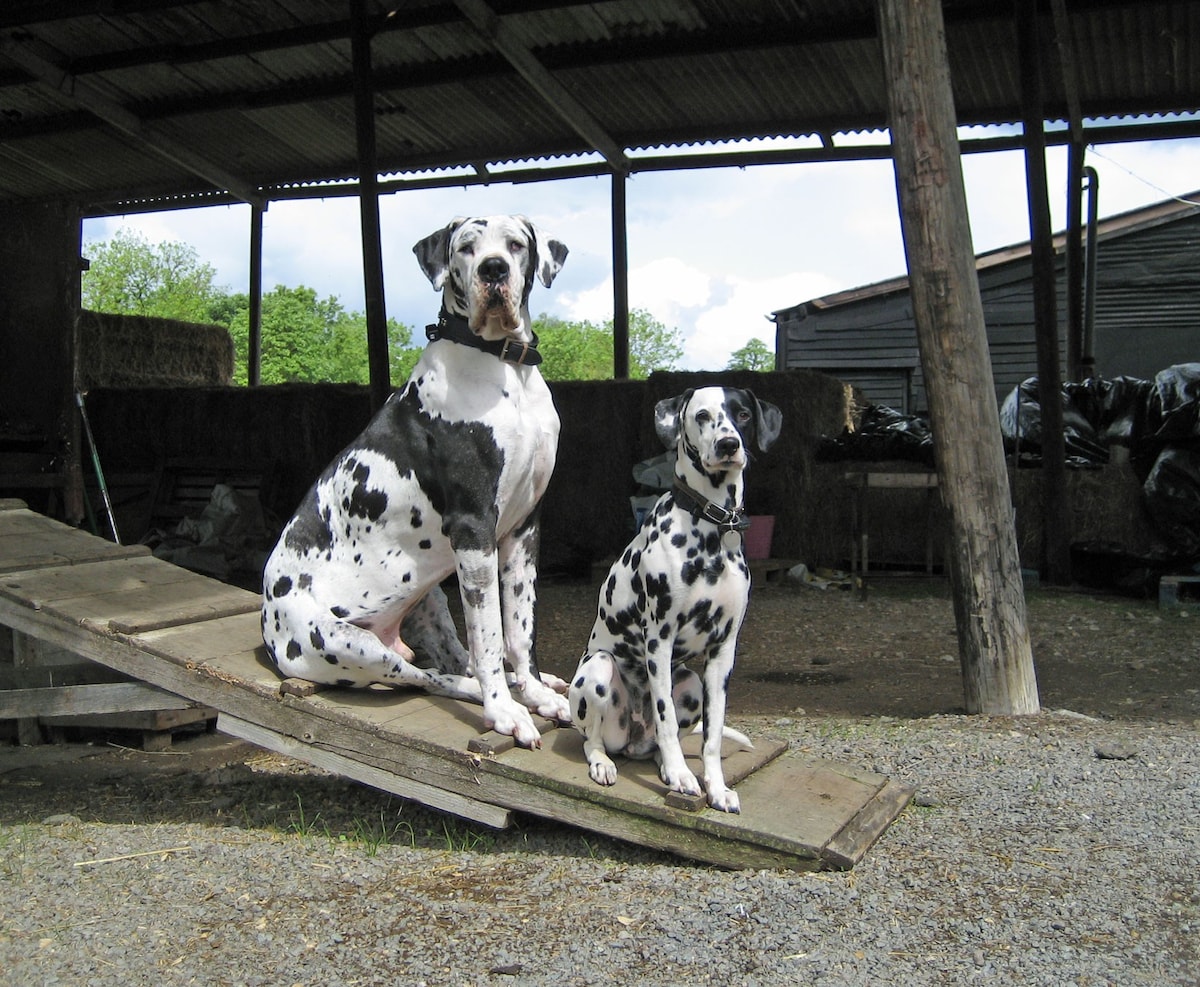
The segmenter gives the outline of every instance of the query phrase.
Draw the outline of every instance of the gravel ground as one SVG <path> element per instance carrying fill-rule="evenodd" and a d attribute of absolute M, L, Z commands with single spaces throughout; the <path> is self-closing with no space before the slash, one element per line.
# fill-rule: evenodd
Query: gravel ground
<path fill-rule="evenodd" d="M 754 735 L 785 738 L 795 756 L 832 758 L 914 783 L 920 794 L 853 871 L 844 873 L 722 872 L 531 818 L 502 833 L 468 825 L 221 737 L 196 737 L 172 756 L 98 749 L 93 759 L 51 748 L 38 766 L 0 750 L 0 984 L 135 985 L 569 984 L 890 984 L 1155 985 L 1200 983 L 1200 743 L 1200 722 L 1104 722 L 1075 714 L 1046 713 L 1034 718 L 735 717 L 734 724 Z"/>

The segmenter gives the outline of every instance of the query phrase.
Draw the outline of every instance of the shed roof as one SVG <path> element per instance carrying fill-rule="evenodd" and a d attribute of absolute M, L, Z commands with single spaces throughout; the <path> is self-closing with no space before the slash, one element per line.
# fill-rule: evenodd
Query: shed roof
<path fill-rule="evenodd" d="M 698 142 L 819 136 L 805 152 L 739 145 L 740 161 L 888 155 L 888 148 L 836 147 L 835 135 L 885 128 L 887 99 L 872 0 L 363 0 L 363 29 L 370 37 L 372 102 L 378 168 L 412 186 L 575 174 L 688 166 L 732 158 L 679 158 L 669 150 Z M 10 0 L 0 7 L 0 201 L 77 200 L 92 214 L 262 198 L 334 193 L 357 178 L 352 6 L 345 0 Z M 1083 116 L 1099 123 L 1093 135 L 1188 136 L 1199 134 L 1200 4 L 1175 0 L 1055 0 L 1043 15 L 1048 117 L 1065 119 L 1068 99 L 1050 10 L 1065 10 L 1065 49 Z M 1021 120 L 1017 44 L 1012 5 L 985 0 L 946 0 L 947 45 L 960 124 L 1007 124 Z M 1124 118 L 1130 129 L 1103 129 L 1114 118 Z"/>

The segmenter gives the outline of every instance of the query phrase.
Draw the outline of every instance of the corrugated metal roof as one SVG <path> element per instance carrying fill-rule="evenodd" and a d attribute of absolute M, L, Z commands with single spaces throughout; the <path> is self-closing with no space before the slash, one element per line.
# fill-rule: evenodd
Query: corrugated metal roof
<path fill-rule="evenodd" d="M 428 169 L 606 153 L 703 141 L 854 132 L 884 127 L 886 95 L 872 0 L 608 0 L 604 2 L 520 2 L 508 0 L 363 0 L 370 28 L 378 163 L 383 173 L 412 174 Z M 356 174 L 352 55 L 347 0 L 10 0 L 0 8 L 0 200 L 79 199 L 90 212 L 128 208 L 127 197 L 200 195 L 221 200 L 226 187 L 271 198 L 285 187 L 353 178 Z M 1064 0 L 1082 111 L 1090 117 L 1200 112 L 1200 4 L 1146 0 Z M 1017 44 L 1011 5 L 984 0 L 948 0 L 944 5 L 953 86 L 960 123 L 1009 123 L 1020 119 Z M 1042 53 L 1049 116 L 1062 119 L 1067 104 L 1051 17 L 1045 14 Z"/>

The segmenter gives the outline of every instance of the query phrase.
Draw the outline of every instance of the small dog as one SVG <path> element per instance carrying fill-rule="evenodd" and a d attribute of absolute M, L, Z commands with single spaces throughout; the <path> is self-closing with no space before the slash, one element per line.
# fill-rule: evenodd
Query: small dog
<path fill-rule="evenodd" d="M 741 532 L 749 525 L 744 513 L 743 477 L 752 445 L 765 452 L 779 435 L 783 415 L 776 406 L 758 400 L 749 390 L 707 386 L 657 403 L 656 429 L 665 446 L 677 449 L 673 489 L 662 495 L 604 582 L 586 654 L 581 658 L 568 693 L 573 722 L 583 736 L 590 777 L 602 786 L 614 784 L 617 772 L 610 753 L 638 759 L 656 755 L 662 781 L 673 791 L 699 796 L 703 791 L 685 761 L 679 740 L 682 730 L 703 723 L 703 789 L 712 808 L 739 813 L 738 795 L 726 787 L 721 760 L 722 740 L 728 735 L 748 745 L 745 737 L 725 727 L 727 683 L 734 665 L 736 642 L 748 601 L 751 575 L 743 553 Z M 702 677 L 685 666 L 692 659 L 703 659 Z"/>
<path fill-rule="evenodd" d="M 426 330 L 430 340 L 404 389 L 392 395 L 367 427 L 320 476 L 279 538 L 264 570 L 263 637 L 269 653 L 283 674 L 341 686 L 404 685 L 482 703 L 485 725 L 532 748 L 541 744 L 529 710 L 565 722 L 570 720 L 563 681 L 539 673 L 534 653 L 534 612 L 540 502 L 555 464 L 560 421 L 537 365 L 540 361 L 527 302 L 535 277 L 549 287 L 567 256 L 567 247 L 520 215 L 455 219 L 414 246 L 417 261 L 443 299 L 439 322 Z M 439 583 L 454 572 L 458 574 L 468 648 L 460 644 Z M 522 703 L 510 695 L 505 660 L 513 667 Z"/>

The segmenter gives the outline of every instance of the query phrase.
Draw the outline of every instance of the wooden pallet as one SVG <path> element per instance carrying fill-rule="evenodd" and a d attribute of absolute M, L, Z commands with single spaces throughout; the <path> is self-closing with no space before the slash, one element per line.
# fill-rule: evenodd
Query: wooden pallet
<path fill-rule="evenodd" d="M 259 597 L 147 556 L 118 551 L 106 557 L 101 540 L 18 507 L 0 506 L 0 623 L 83 656 L 195 703 L 220 710 L 217 729 L 376 787 L 494 827 L 508 826 L 517 811 L 533 814 L 726 867 L 816 869 L 853 867 L 906 805 L 913 791 L 882 776 L 788 756 L 782 743 L 766 742 L 753 752 L 726 750 L 727 773 L 736 780 L 744 811 L 732 816 L 665 795 L 653 762 L 624 762 L 616 785 L 604 789 L 589 781 L 579 733 L 544 722 L 543 748 L 529 751 L 496 734 L 481 734 L 481 708 L 416 692 L 294 688 L 282 682 L 265 655 L 259 628 Z"/>

